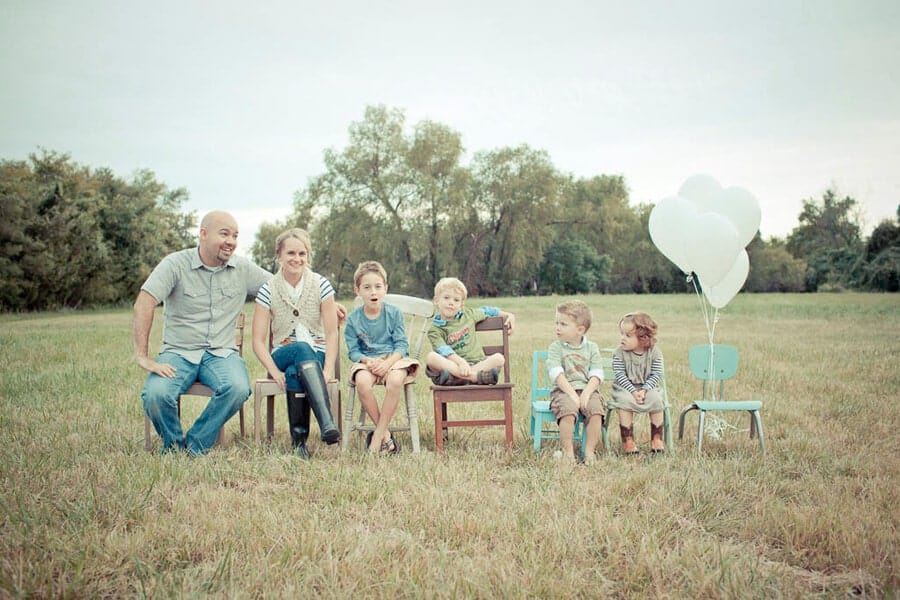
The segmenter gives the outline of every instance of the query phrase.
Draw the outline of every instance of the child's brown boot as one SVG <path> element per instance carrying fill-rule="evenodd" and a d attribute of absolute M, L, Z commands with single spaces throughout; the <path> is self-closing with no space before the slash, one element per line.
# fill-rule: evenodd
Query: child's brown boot
<path fill-rule="evenodd" d="M 652 453 L 661 453 L 665 451 L 665 445 L 663 439 L 663 425 L 655 425 L 651 423 L 651 439 L 650 448 Z"/>
<path fill-rule="evenodd" d="M 620 425 L 620 433 L 622 441 L 622 445 L 624 454 L 629 455 L 637 454 L 639 452 L 633 439 L 632 427 L 627 427 Z"/>

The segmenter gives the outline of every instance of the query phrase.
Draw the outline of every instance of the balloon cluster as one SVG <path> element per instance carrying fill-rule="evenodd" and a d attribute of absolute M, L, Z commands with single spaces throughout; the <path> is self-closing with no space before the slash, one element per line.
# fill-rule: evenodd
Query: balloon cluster
<path fill-rule="evenodd" d="M 741 289 L 749 273 L 749 261 L 745 247 L 753 240 L 759 228 L 761 213 L 757 199 L 748 191 L 739 187 L 723 188 L 716 179 L 708 175 L 694 175 L 683 183 L 676 196 L 664 198 L 652 209 L 649 220 L 649 231 L 652 241 L 661 252 L 687 274 L 693 273 L 699 279 L 704 294 L 711 305 L 717 309 L 726 306 Z"/>

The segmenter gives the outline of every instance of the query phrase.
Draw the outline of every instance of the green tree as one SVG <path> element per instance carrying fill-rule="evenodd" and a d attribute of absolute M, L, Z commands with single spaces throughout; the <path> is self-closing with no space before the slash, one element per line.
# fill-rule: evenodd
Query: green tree
<path fill-rule="evenodd" d="M 885 219 L 873 231 L 866 244 L 866 263 L 863 276 L 863 284 L 870 289 L 893 292 L 900 291 L 900 230 L 899 219 L 893 221 Z"/>
<path fill-rule="evenodd" d="M 822 286 L 833 288 L 851 287 L 857 284 L 862 276 L 863 266 L 863 247 L 856 200 L 848 196 L 839 199 L 835 190 L 829 189 L 823 195 L 821 205 L 810 199 L 805 201 L 799 219 L 799 225 L 788 235 L 786 248 L 795 257 L 807 262 L 806 286 L 808 291 L 816 291 Z"/>
<path fill-rule="evenodd" d="M 784 241 L 777 238 L 772 238 L 767 242 L 763 241 L 761 236 L 758 232 L 747 248 L 750 264 L 748 277 L 743 289 L 749 292 L 801 292 L 805 290 L 805 281 L 806 265 L 805 261 L 795 258 L 787 251 Z"/>
<path fill-rule="evenodd" d="M 335 284 L 343 285 L 345 273 L 363 260 L 378 258 L 388 271 L 392 289 L 419 293 L 429 292 L 443 270 L 452 270 L 450 245 L 451 239 L 446 232 L 447 216 L 458 209 L 468 184 L 468 173 L 458 165 L 463 152 L 459 134 L 438 123 L 424 121 L 416 125 L 411 136 L 404 135 L 405 116 L 401 111 L 380 106 L 369 106 L 362 121 L 350 125 L 348 145 L 342 151 L 326 150 L 324 158 L 326 172 L 311 180 L 302 194 L 318 207 L 328 207 L 315 221 L 317 244 L 327 243 L 323 268 L 336 274 L 339 279 Z"/>
<path fill-rule="evenodd" d="M 639 268 L 635 263 L 635 251 L 643 240 L 648 238 L 642 227 L 639 211 L 630 206 L 627 186 L 622 176 L 601 175 L 590 178 L 571 181 L 565 186 L 557 229 L 559 233 L 570 230 L 589 242 L 600 255 L 608 256 L 610 260 L 610 270 L 599 291 L 632 291 L 636 281 L 642 278 Z"/>
<path fill-rule="evenodd" d="M 482 270 L 469 269 L 470 280 L 465 282 L 483 295 L 516 294 L 533 287 L 546 249 L 554 237 L 549 226 L 559 203 L 562 179 L 545 152 L 522 146 L 475 154 L 473 170 L 473 195 L 469 198 L 470 206 L 454 228 L 459 233 L 457 247 L 465 247 L 469 238 L 473 241 L 471 252 L 472 259 L 484 266 Z"/>
<path fill-rule="evenodd" d="M 556 239 L 546 252 L 541 266 L 539 290 L 543 292 L 566 294 L 596 292 L 602 285 L 608 276 L 610 260 L 608 256 L 601 255 L 585 240 L 568 231 Z"/>
<path fill-rule="evenodd" d="M 413 273 L 417 274 L 419 291 L 424 294 L 430 292 L 437 281 L 444 273 L 455 272 L 456 266 L 452 260 L 453 237 L 447 227 L 451 217 L 464 203 L 471 178 L 468 170 L 459 164 L 464 151 L 460 134 L 439 123 L 424 121 L 416 125 L 407 158 L 410 171 L 410 178 L 417 197 L 421 200 L 416 211 L 409 218 L 414 254 L 417 258 L 413 267 Z"/>
<path fill-rule="evenodd" d="M 57 307 L 74 307 L 122 302 L 133 299 L 143 280 L 166 253 L 182 248 L 192 243 L 193 215 L 180 213 L 180 206 L 186 195 L 182 189 L 171 192 L 148 171 L 139 171 L 130 182 L 116 177 L 107 169 L 92 170 L 73 162 L 67 154 L 43 151 L 29 156 L 29 161 L 3 161 L 0 165 L 0 188 L 3 224 L 0 228 L 0 281 L 0 301 L 4 310 L 32 310 Z"/>

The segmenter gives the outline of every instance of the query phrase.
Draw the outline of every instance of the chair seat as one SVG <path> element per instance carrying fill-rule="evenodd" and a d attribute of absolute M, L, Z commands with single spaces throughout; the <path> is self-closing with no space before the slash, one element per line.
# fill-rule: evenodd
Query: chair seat
<path fill-rule="evenodd" d="M 761 409 L 762 405 L 761 401 L 701 401 L 693 401 L 693 406 L 702 411 L 756 411 Z"/>
<path fill-rule="evenodd" d="M 447 402 L 467 402 L 482 401 L 483 395 L 490 395 L 490 390 L 507 389 L 512 389 L 514 384 L 502 383 L 490 385 L 481 385 L 473 384 L 466 386 L 448 386 L 432 385 L 431 390 L 438 392 L 455 392 L 465 388 L 467 393 L 454 396 L 452 399 L 444 400 Z"/>

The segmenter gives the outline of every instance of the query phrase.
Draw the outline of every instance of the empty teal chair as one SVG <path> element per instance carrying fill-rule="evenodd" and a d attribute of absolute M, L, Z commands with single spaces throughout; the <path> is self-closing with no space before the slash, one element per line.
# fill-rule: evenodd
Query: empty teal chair
<path fill-rule="evenodd" d="M 553 386 L 549 379 L 546 366 L 548 351 L 533 351 L 532 368 L 531 405 L 530 432 L 532 437 L 535 452 L 540 452 L 543 439 L 559 439 L 559 432 L 555 417 L 549 407 L 549 396 Z M 579 413 L 576 423 L 573 437 L 575 441 L 580 443 L 582 459 L 584 458 L 584 452 L 586 433 L 583 416 Z"/>
<path fill-rule="evenodd" d="M 666 451 L 670 453 L 674 450 L 673 429 L 670 408 L 665 379 L 664 372 L 660 382 L 660 389 L 664 404 L 664 421 L 663 428 L 664 442 L 666 446 Z M 608 355 L 603 357 L 604 381 L 611 383 L 614 379 L 612 367 L 612 354 L 615 348 L 604 348 L 600 351 Z M 608 434 L 608 429 L 611 418 L 616 409 L 611 407 L 607 406 L 607 413 L 604 418 L 602 429 L 602 442 L 607 453 L 611 453 L 611 445 Z M 605 396 L 608 400 L 609 396 Z"/>
<path fill-rule="evenodd" d="M 710 411 L 747 411 L 750 415 L 750 438 L 758 437 L 762 451 L 765 452 L 765 444 L 761 418 L 759 412 L 763 404 L 757 400 L 737 401 L 724 401 L 724 382 L 736 376 L 738 365 L 738 349 L 733 346 L 717 344 L 692 346 L 689 351 L 689 364 L 692 374 L 703 382 L 701 400 L 694 401 L 681 412 L 679 422 L 679 440 L 683 437 L 686 414 L 694 409 L 699 411 L 697 450 L 699 454 L 702 450 L 705 412 Z"/>

